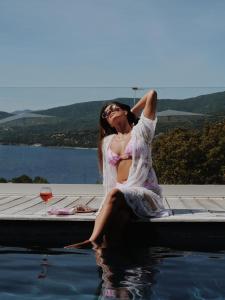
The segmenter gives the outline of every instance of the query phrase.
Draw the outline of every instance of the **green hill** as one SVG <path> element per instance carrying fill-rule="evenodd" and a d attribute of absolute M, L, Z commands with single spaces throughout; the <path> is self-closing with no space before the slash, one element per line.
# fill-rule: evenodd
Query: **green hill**
<path fill-rule="evenodd" d="M 98 129 L 99 113 L 102 106 L 111 100 L 97 101 L 78 103 L 66 106 L 57 107 L 45 110 L 35 111 L 35 113 L 51 116 L 55 118 L 48 118 L 40 120 L 30 119 L 9 123 L 4 123 L 0 128 L 0 143 L 21 143 L 30 144 L 39 143 L 45 145 L 74 146 L 95 147 L 97 138 Z M 225 92 L 219 92 L 217 93 L 209 94 L 181 100 L 167 99 L 159 99 L 158 104 L 158 111 L 163 111 L 168 109 L 182 111 L 207 114 L 207 118 L 183 117 L 184 118 L 173 117 L 173 121 L 170 120 L 161 122 L 159 117 L 156 134 L 167 131 L 174 128 L 201 128 L 206 122 L 213 122 L 225 116 Z M 129 105 L 133 104 L 133 98 L 118 98 L 112 100 L 125 103 Z M 1 112 L 2 116 L 8 117 L 10 114 Z"/>
<path fill-rule="evenodd" d="M 167 110 L 167 109 L 178 110 L 200 113 L 219 115 L 225 115 L 225 92 L 217 92 L 219 93 L 214 93 L 181 100 L 167 99 L 159 99 L 158 104 L 158 111 Z M 108 102 L 109 100 L 103 101 L 97 101 L 78 103 L 66 106 L 63 106 L 36 112 L 41 113 L 48 115 L 53 115 L 65 119 L 65 118 L 72 119 L 76 116 L 76 119 L 81 119 L 85 120 L 85 116 L 91 117 L 95 114 L 99 115 L 98 114 L 103 104 Z M 117 98 L 112 101 L 117 101 L 125 103 L 129 105 L 133 104 L 133 98 Z"/>
<path fill-rule="evenodd" d="M 167 110 L 165 109 L 181 110 L 191 112 L 208 114 L 219 115 L 225 115 L 225 92 L 217 92 L 219 93 L 214 93 L 205 95 L 201 95 L 193 98 L 188 98 L 183 100 L 179 100 L 165 99 L 159 101 L 158 110 L 158 111 Z"/>
<path fill-rule="evenodd" d="M 56 117 L 56 119 L 51 121 L 57 123 L 59 126 L 59 124 L 65 128 L 73 128 L 81 130 L 87 129 L 91 129 L 98 124 L 98 115 L 101 108 L 104 102 L 105 101 L 95 101 L 91 102 L 78 103 L 70 105 L 58 107 L 46 110 L 44 110 L 36 112 L 36 113 L 43 114 Z"/>

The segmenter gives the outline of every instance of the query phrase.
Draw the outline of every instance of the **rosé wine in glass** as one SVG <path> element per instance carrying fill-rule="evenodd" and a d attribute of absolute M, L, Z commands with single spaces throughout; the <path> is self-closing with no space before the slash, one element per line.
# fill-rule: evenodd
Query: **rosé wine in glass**
<path fill-rule="evenodd" d="M 53 196 L 52 191 L 50 187 L 42 187 L 40 191 L 40 196 L 43 201 L 44 201 L 45 205 L 45 215 L 47 215 L 47 203 Z"/>
<path fill-rule="evenodd" d="M 47 202 L 53 197 L 52 192 L 47 192 L 49 193 L 44 192 L 40 192 L 40 196 L 44 202 Z"/>

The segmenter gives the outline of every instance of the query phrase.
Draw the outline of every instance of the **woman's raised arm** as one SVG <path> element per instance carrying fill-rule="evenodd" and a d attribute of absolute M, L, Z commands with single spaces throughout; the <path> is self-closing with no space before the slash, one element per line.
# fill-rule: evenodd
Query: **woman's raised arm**
<path fill-rule="evenodd" d="M 157 93 L 155 90 L 151 90 L 145 94 L 134 106 L 131 110 L 137 117 L 141 111 L 144 110 L 144 116 L 150 119 L 154 120 L 155 118 L 156 107 L 157 99 Z"/>

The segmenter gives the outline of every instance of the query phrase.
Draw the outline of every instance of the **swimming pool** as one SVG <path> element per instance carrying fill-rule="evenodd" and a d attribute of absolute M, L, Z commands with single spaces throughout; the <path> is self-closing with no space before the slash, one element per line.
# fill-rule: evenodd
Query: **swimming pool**
<path fill-rule="evenodd" d="M 0 247 L 0 299 L 82 299 L 182 299 L 225 299 L 225 293 L 224 269 L 225 263 L 225 252 L 200 252 L 180 251 L 162 247 L 142 248 L 128 248 L 88 250 L 62 249 L 56 248 L 41 250 Z"/>

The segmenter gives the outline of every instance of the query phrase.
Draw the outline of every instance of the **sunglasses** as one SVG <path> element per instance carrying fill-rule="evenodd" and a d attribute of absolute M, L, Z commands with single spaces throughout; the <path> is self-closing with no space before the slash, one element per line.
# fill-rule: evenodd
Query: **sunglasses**
<path fill-rule="evenodd" d="M 102 118 L 105 119 L 109 117 L 112 112 L 120 111 L 122 109 L 116 105 L 111 105 L 108 109 L 107 107 L 107 111 L 106 109 L 102 114 Z"/>

